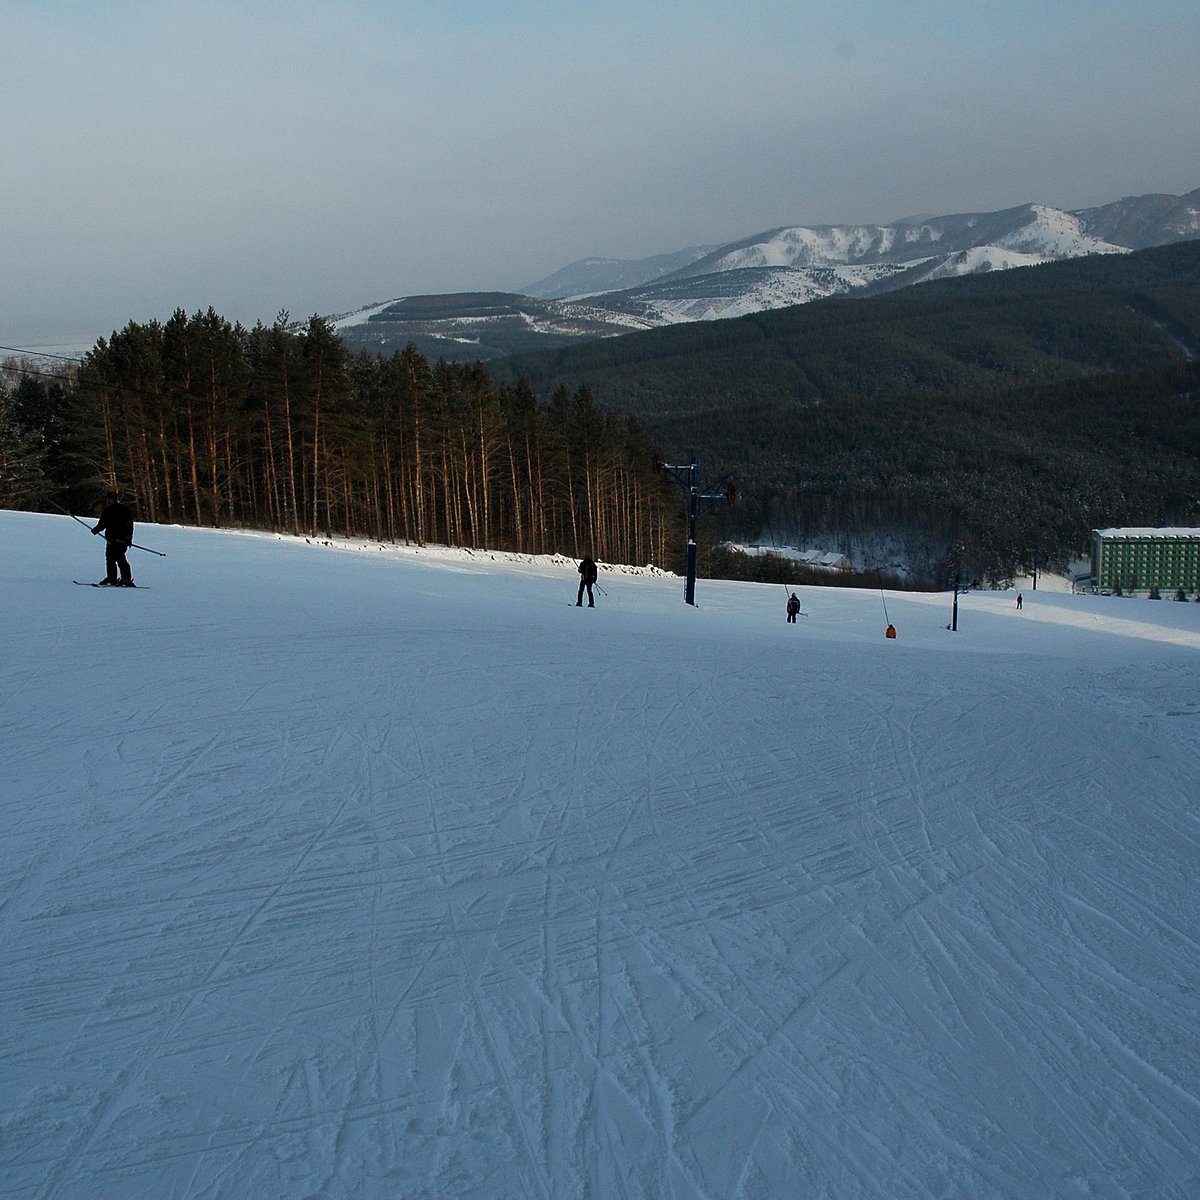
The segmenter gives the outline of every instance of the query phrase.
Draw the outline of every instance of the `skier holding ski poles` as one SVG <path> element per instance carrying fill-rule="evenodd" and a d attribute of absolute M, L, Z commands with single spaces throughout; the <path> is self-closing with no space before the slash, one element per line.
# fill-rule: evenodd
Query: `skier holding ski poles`
<path fill-rule="evenodd" d="M 97 586 L 116 586 L 135 587 L 126 553 L 133 540 L 134 521 L 132 511 L 123 503 L 117 491 L 110 491 L 106 497 L 107 503 L 92 531 L 93 535 L 104 533 L 106 541 L 106 578 Z"/>
<path fill-rule="evenodd" d="M 594 607 L 593 587 L 597 586 L 598 568 L 590 554 L 584 556 L 577 569 L 580 576 L 580 581 L 577 596 L 576 606 L 582 606 L 583 596 L 586 588 L 588 599 L 588 607 Z"/>

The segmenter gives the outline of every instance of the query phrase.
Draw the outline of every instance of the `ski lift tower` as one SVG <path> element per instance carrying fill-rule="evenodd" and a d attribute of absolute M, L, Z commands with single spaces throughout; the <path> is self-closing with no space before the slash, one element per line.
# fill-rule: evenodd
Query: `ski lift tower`
<path fill-rule="evenodd" d="M 726 475 L 706 490 L 702 488 L 699 481 L 699 465 L 694 454 L 689 465 L 674 465 L 656 461 L 657 469 L 688 492 L 689 531 L 688 536 L 685 603 L 696 606 L 695 593 L 697 550 L 697 522 L 699 517 L 709 515 L 723 505 L 731 506 L 736 503 L 737 491 L 732 475 Z"/>

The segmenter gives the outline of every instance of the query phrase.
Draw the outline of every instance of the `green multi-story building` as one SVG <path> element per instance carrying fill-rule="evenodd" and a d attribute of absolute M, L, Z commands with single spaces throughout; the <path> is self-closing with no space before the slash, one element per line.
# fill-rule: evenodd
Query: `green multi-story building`
<path fill-rule="evenodd" d="M 1091 569 L 1093 585 L 1099 588 L 1132 592 L 1149 591 L 1153 589 L 1191 592 L 1200 589 L 1200 528 L 1110 528 L 1093 530 L 1091 544 Z"/>

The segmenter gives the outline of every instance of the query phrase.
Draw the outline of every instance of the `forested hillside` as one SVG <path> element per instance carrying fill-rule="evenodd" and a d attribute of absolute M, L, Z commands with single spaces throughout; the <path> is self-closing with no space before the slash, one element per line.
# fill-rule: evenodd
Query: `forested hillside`
<path fill-rule="evenodd" d="M 497 380 L 523 377 L 542 395 L 565 383 L 588 386 L 598 401 L 635 413 L 670 455 L 694 451 L 711 469 L 736 472 L 746 502 L 738 522 L 749 535 L 768 525 L 781 535 L 865 540 L 872 529 L 891 529 L 929 548 L 964 546 L 966 569 L 1001 578 L 1035 554 L 1060 562 L 1083 549 L 1094 524 L 1196 522 L 1195 498 L 1200 497 L 1200 397 L 1194 356 L 1200 345 L 1200 243 L 1191 242 L 1127 255 L 1097 257 L 929 284 L 874 299 L 832 300 L 738 319 L 630 335 L 566 351 L 488 364 Z"/>
<path fill-rule="evenodd" d="M 613 561 L 660 564 L 675 550 L 681 517 L 677 499 L 653 473 L 654 450 L 637 424 L 595 406 L 586 390 L 561 388 L 541 407 L 526 384 L 496 386 L 480 365 L 430 364 L 414 347 L 386 358 L 365 354 L 353 357 L 320 317 L 297 329 L 285 319 L 247 331 L 210 312 L 189 317 L 180 311 L 164 324 L 132 324 L 94 348 L 77 368 L 54 372 L 30 363 L 8 362 L 0 380 L 0 507 L 92 512 L 105 489 L 116 486 L 132 500 L 139 520 L 373 537 L 579 556 L 586 552 Z"/>

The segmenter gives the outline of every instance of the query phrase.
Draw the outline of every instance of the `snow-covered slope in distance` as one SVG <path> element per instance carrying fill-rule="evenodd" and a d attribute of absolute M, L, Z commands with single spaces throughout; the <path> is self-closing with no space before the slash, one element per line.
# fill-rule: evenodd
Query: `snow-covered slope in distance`
<path fill-rule="evenodd" d="M 964 594 L 952 634 L 949 596 L 801 589 L 805 617 L 785 625 L 783 588 L 701 581 L 691 609 L 678 578 L 606 569 L 596 609 L 576 609 L 574 561 L 139 526 L 142 592 L 71 586 L 100 572 L 96 542 L 68 518 L 0 513 L 6 561 L 0 776 L 0 1199 L 397 1197 L 866 1198 L 1195 1197 L 1200 1179 L 1200 962 L 1195 932 L 1200 844 L 1200 605 L 1038 592 Z"/>
<path fill-rule="evenodd" d="M 889 264 L 836 264 L 817 267 L 750 266 L 693 277 L 679 277 L 670 281 L 595 298 L 588 302 L 590 312 L 608 315 L 611 320 L 638 320 L 643 328 L 701 320 L 713 320 L 795 305 L 846 293 L 881 283 L 907 268 Z"/>
<path fill-rule="evenodd" d="M 340 321 L 339 327 L 351 342 L 398 349 L 414 337 L 435 355 L 459 342 L 484 358 L 683 322 L 735 317 L 831 297 L 887 291 L 938 278 L 1019 267 L 1090 254 L 1110 254 L 1200 236 L 1200 190 L 1177 197 L 1150 194 L 1075 213 L 1036 203 L 999 211 L 910 218 L 886 224 L 786 226 L 713 248 L 695 247 L 639 260 L 583 259 L 505 299 L 504 307 L 520 319 L 503 330 L 477 315 L 479 293 L 462 294 L 460 313 L 450 305 L 429 305 L 437 297 L 414 297 L 365 309 Z M 412 320 L 404 311 L 408 305 L 439 310 L 435 319 Z"/>
<path fill-rule="evenodd" d="M 1044 206 L 1030 205 L 996 214 L 968 214 L 886 226 L 793 227 L 775 230 L 724 249 L 697 261 L 675 276 L 729 271 L 758 266 L 804 267 L 886 263 L 907 265 L 934 255 L 949 256 L 990 246 L 1025 254 L 1032 262 L 1097 253 L 1122 253 L 1125 249 L 1088 235 L 1077 216 Z"/>
<path fill-rule="evenodd" d="M 1044 206 L 1031 205 L 1001 213 L 963 215 L 878 226 L 791 227 L 772 231 L 719 250 L 663 280 L 631 292 L 593 299 L 593 303 L 616 309 L 637 301 L 642 315 L 668 323 L 678 320 L 719 319 L 846 294 L 869 286 L 873 291 L 886 290 L 889 278 L 897 286 L 990 270 L 1003 270 L 1089 254 L 1126 253 L 1126 249 L 1089 235 L 1077 216 Z M 680 290 L 688 294 L 681 304 Z"/>

